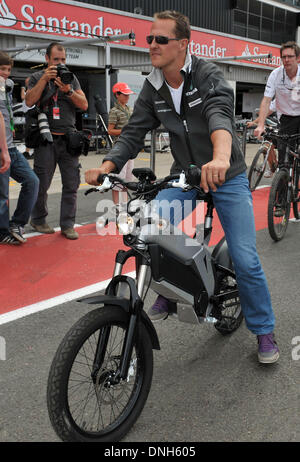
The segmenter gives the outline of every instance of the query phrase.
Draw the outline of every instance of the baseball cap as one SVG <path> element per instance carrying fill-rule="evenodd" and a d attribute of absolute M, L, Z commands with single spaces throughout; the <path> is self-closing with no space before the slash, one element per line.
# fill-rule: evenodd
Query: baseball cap
<path fill-rule="evenodd" d="M 134 94 L 134 93 L 126 83 L 122 82 L 117 82 L 112 88 L 112 90 L 114 94 L 118 92 L 123 93 L 121 94 L 127 95 Z"/>

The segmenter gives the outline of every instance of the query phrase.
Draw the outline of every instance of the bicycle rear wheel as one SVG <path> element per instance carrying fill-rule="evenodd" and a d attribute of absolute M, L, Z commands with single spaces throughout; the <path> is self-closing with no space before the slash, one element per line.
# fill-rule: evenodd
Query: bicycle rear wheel
<path fill-rule="evenodd" d="M 295 187 L 294 190 L 293 209 L 295 219 L 299 220 L 300 218 L 300 164 L 299 162 L 295 170 L 294 177 L 294 183 Z"/>
<path fill-rule="evenodd" d="M 253 160 L 249 170 L 248 178 L 250 190 L 253 191 L 256 189 L 261 180 L 266 168 L 265 158 L 268 152 L 266 147 L 261 147 L 256 154 Z"/>
<path fill-rule="evenodd" d="M 279 170 L 273 180 L 270 192 L 268 206 L 268 227 L 269 233 L 271 237 L 274 241 L 278 241 L 283 238 L 287 228 L 289 220 L 291 203 L 288 199 L 288 189 L 289 175 L 286 170 Z"/>
<path fill-rule="evenodd" d="M 219 320 L 217 322 L 214 326 L 222 335 L 226 335 L 230 334 L 239 328 L 244 318 L 243 313 L 241 307 L 240 300 L 239 296 L 233 296 L 232 298 L 226 301 L 219 305 L 218 310 L 220 314 Z M 217 279 L 216 294 L 226 293 L 231 291 L 236 290 L 237 286 L 236 279 L 223 273 L 219 273 Z"/>

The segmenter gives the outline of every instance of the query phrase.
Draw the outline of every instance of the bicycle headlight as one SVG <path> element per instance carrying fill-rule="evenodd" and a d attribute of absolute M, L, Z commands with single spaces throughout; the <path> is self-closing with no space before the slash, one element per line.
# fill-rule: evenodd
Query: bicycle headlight
<path fill-rule="evenodd" d="M 120 234 L 125 235 L 131 234 L 133 231 L 135 227 L 135 223 L 133 218 L 128 214 L 125 212 L 121 212 L 123 213 L 120 213 L 117 219 L 117 226 L 119 230 Z"/>

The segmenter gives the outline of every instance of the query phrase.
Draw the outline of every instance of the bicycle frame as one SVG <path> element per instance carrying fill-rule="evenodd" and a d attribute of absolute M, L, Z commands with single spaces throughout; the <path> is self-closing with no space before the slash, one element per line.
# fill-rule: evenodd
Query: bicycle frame
<path fill-rule="evenodd" d="M 267 153 L 264 160 L 262 167 L 262 171 L 264 171 L 267 163 L 269 159 L 269 156 L 273 142 L 268 140 L 264 140 L 261 146 L 261 148 L 266 148 L 266 153 Z"/>
<path fill-rule="evenodd" d="M 282 167 L 282 169 L 286 169 L 287 170 L 289 175 L 288 190 L 288 194 L 287 198 L 289 202 L 293 202 L 294 200 L 294 193 L 295 187 L 294 180 L 296 176 L 295 174 L 297 169 L 300 168 L 300 154 L 295 152 L 290 149 L 292 148 L 287 147 L 286 151 L 286 155 L 285 162 L 287 159 L 287 164 Z M 299 197 L 297 200 L 299 201 Z"/>

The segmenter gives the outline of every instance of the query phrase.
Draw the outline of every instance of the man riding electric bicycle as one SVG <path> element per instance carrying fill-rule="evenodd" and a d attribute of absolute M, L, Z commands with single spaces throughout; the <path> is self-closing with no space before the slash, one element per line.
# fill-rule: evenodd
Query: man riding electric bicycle
<path fill-rule="evenodd" d="M 256 236 L 251 193 L 246 175 L 246 165 L 234 132 L 233 106 L 233 92 L 217 66 L 190 55 L 188 47 L 191 32 L 188 18 L 174 11 L 166 11 L 155 15 L 150 34 L 146 38 L 150 48 L 150 56 L 154 69 L 146 79 L 130 120 L 117 142 L 105 158 L 101 167 L 88 170 L 85 175 L 87 183 L 97 186 L 99 174 L 119 172 L 128 159 L 136 157 L 142 147 L 145 134 L 150 130 L 158 128 L 162 123 L 170 135 L 171 150 L 174 158 L 172 173 L 187 170 L 191 164 L 201 167 L 201 186 L 205 192 L 211 192 L 216 209 L 224 231 L 236 273 L 242 307 L 248 329 L 258 337 L 258 358 L 261 363 L 275 363 L 279 357 L 279 351 L 273 335 L 275 320 L 266 280 L 256 250 Z M 196 192 L 173 188 L 160 191 L 156 197 L 160 205 L 160 214 L 164 217 L 166 213 L 176 227 L 196 205 Z M 148 313 L 152 321 L 168 317 L 169 301 L 160 295 Z M 180 201 L 181 207 L 170 213 L 169 204 L 175 200 Z M 189 200 L 189 207 L 183 206 Z"/>

